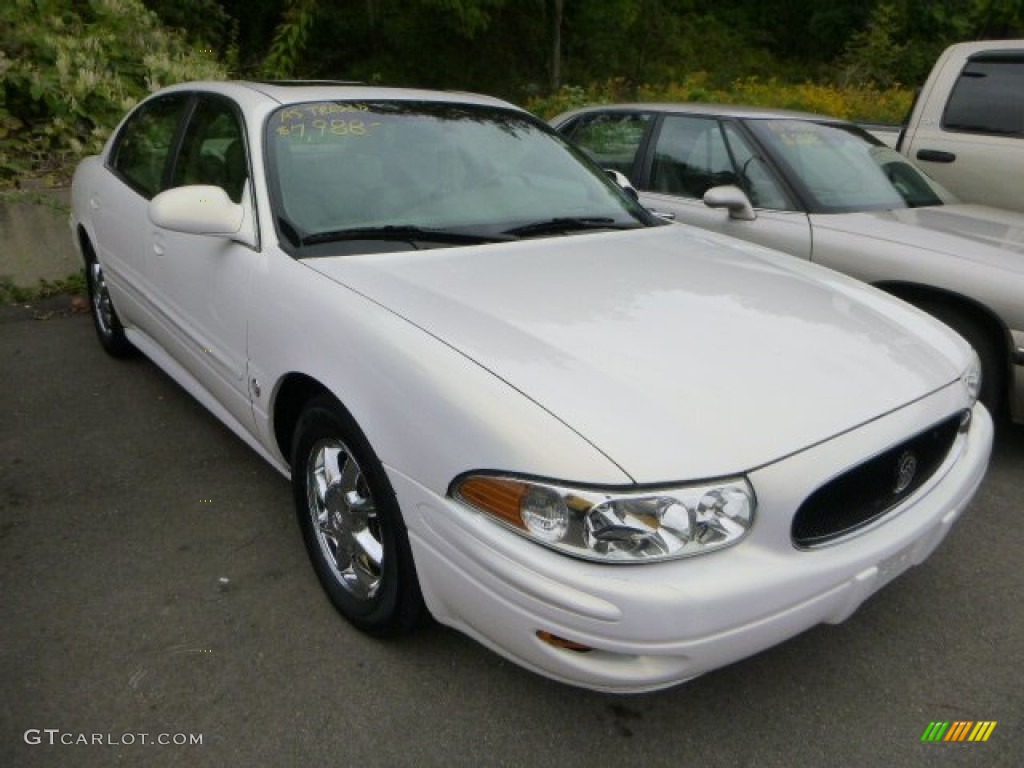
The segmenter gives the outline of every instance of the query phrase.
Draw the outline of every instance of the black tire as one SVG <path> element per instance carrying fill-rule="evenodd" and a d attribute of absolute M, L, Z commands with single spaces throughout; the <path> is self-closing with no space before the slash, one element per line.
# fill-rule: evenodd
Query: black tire
<path fill-rule="evenodd" d="M 292 445 L 292 483 L 297 515 L 306 548 L 320 583 L 339 612 L 358 629 L 378 637 L 396 637 L 412 631 L 426 615 L 405 526 L 393 490 L 381 464 L 353 419 L 332 397 L 316 397 L 304 410 L 298 421 Z"/>
<path fill-rule="evenodd" d="M 124 329 L 119 319 L 108 291 L 102 269 L 94 255 L 90 251 L 87 255 L 86 266 L 86 279 L 89 297 L 90 313 L 95 331 L 100 342 L 106 352 L 116 358 L 126 358 L 137 354 L 137 350 L 125 336 Z"/>
<path fill-rule="evenodd" d="M 999 339 L 986 325 L 969 313 L 958 308 L 931 302 L 922 302 L 919 307 L 955 330 L 974 348 L 981 362 L 982 372 L 982 384 L 979 399 L 993 417 L 1001 416 L 1005 403 L 1006 370 L 1003 356 L 1000 352 Z"/>

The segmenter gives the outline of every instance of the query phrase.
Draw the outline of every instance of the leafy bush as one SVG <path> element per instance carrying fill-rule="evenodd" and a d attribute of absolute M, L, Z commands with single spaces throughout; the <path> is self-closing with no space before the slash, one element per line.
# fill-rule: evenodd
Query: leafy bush
<path fill-rule="evenodd" d="M 70 0 L 6 0 L 0 4 L 0 74 L 4 83 L 0 95 L 0 186 L 10 186 L 23 176 L 45 176 L 51 182 L 65 182 L 77 158 L 97 152 L 123 114 L 147 93 L 174 82 L 196 79 L 222 79 L 227 74 L 210 51 L 190 45 L 179 31 L 167 29 L 139 0 L 91 0 L 87 3 Z"/>
<path fill-rule="evenodd" d="M 527 109 L 545 118 L 553 117 L 561 112 L 587 105 L 628 101 L 651 102 L 693 102 L 741 104 L 808 111 L 858 121 L 896 124 L 904 121 L 913 99 L 913 92 L 896 84 L 884 89 L 871 84 L 841 86 L 808 82 L 795 84 L 779 82 L 775 78 L 764 80 L 754 77 L 738 79 L 726 87 L 714 87 L 706 73 L 700 72 L 687 76 L 683 81 L 661 86 L 632 86 L 622 79 L 614 79 L 585 86 L 565 86 L 552 96 L 532 99 L 526 104 Z"/>

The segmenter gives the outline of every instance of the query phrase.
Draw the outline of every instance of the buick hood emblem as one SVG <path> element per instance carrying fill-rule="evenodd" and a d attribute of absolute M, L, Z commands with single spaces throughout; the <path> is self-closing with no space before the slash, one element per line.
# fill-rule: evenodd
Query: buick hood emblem
<path fill-rule="evenodd" d="M 918 464 L 916 456 L 909 450 L 903 452 L 897 461 L 896 470 L 896 481 L 893 489 L 893 493 L 898 495 L 904 492 L 912 483 L 916 474 Z"/>

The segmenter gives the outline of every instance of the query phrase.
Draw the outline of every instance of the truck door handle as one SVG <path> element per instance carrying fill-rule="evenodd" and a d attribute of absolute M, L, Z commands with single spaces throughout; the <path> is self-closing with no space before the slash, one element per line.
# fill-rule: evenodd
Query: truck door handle
<path fill-rule="evenodd" d="M 916 158 L 922 161 L 942 163 L 951 163 L 955 161 L 956 155 L 952 153 L 943 151 L 928 149 L 922 149 L 917 152 Z"/>

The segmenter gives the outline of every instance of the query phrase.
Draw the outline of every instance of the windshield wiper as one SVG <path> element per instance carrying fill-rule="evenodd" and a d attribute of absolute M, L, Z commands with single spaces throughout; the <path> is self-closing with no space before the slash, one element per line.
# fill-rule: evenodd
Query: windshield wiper
<path fill-rule="evenodd" d="M 464 244 L 477 244 L 506 241 L 511 238 L 489 235 L 474 234 L 449 230 L 424 228 L 412 225 L 387 225 L 370 227 L 356 227 L 315 233 L 301 237 L 300 244 L 304 246 L 334 242 L 361 240 L 388 240 L 433 242 L 457 245 Z"/>
<path fill-rule="evenodd" d="M 610 217 L 560 217 L 540 221 L 512 228 L 504 231 L 504 234 L 519 237 L 527 237 L 539 235 L 564 233 L 578 231 L 605 229 L 630 229 L 637 228 L 643 225 L 636 223 L 621 223 Z"/>

